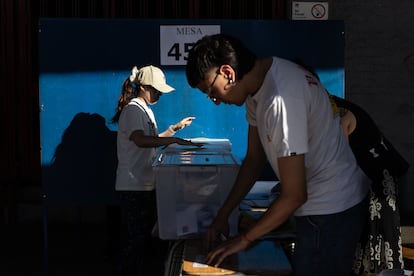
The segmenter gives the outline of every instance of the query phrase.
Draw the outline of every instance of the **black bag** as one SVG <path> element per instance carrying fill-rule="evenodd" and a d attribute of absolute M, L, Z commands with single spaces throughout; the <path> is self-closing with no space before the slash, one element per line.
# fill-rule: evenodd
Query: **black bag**
<path fill-rule="evenodd" d="M 389 175 L 395 177 L 399 177 L 406 173 L 410 165 L 404 158 L 395 148 L 386 137 L 382 136 L 379 142 L 365 149 L 365 153 L 359 156 L 358 162 L 360 166 L 367 175 L 373 180 L 380 180 L 384 178 L 384 170 L 388 171 Z"/>
<path fill-rule="evenodd" d="M 393 176 L 391 177 L 397 178 L 406 173 L 410 165 L 383 134 L 376 124 L 367 112 L 359 106 L 351 102 L 333 95 L 330 95 L 334 105 L 338 107 L 347 109 L 353 113 L 357 121 L 357 128 L 349 137 L 350 144 L 353 152 L 359 165 L 366 175 L 374 181 L 381 181 L 386 177 Z"/>

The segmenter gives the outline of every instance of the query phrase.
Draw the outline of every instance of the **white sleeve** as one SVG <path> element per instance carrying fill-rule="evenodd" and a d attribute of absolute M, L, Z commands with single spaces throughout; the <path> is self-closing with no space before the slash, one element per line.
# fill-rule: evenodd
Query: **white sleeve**
<path fill-rule="evenodd" d="M 308 150 L 308 138 L 306 108 L 303 100 L 290 97 L 275 97 L 272 104 L 270 104 L 264 114 L 264 126 L 266 138 L 265 141 L 273 144 L 276 150 L 276 155 L 280 157 L 306 153 Z"/>

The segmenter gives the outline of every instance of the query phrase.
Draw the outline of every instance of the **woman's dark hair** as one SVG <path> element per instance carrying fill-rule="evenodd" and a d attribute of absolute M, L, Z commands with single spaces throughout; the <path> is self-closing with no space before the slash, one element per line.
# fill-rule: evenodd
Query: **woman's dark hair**
<path fill-rule="evenodd" d="M 238 39 L 232 36 L 225 34 L 214 34 L 216 35 L 205 36 L 196 42 L 192 49 L 189 51 L 186 69 L 187 80 L 190 86 L 194 88 L 200 81 L 205 79 L 206 72 L 213 67 L 218 67 L 225 64 L 230 65 L 235 71 L 237 79 L 242 79 L 244 75 L 252 69 L 257 58 L 255 54 L 244 46 L 244 44 Z"/>
<path fill-rule="evenodd" d="M 302 60 L 298 58 L 292 60 L 293 62 L 299 65 L 309 72 L 315 77 L 316 77 L 319 82 L 320 80 L 319 75 L 317 73 L 315 67 L 314 67 L 303 62 L 303 60 Z"/>
<path fill-rule="evenodd" d="M 122 85 L 121 92 L 119 96 L 115 114 L 112 118 L 111 121 L 112 123 L 116 123 L 120 120 L 119 119 L 121 112 L 124 107 L 124 106 L 128 104 L 132 98 L 136 97 L 137 93 L 136 84 L 130 81 L 129 77 L 124 80 L 124 81 Z"/>

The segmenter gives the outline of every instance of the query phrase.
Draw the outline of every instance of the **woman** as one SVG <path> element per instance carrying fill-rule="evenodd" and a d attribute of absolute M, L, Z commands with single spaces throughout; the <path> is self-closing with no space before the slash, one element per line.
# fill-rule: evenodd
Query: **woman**
<path fill-rule="evenodd" d="M 403 265 L 399 210 L 397 202 L 398 190 L 398 178 L 407 171 L 409 165 L 399 154 L 384 136 L 368 113 L 359 106 L 347 100 L 331 95 L 334 104 L 341 117 L 341 125 L 359 165 L 366 174 L 372 181 L 372 188 L 370 198 L 369 217 L 357 252 L 353 270 L 355 275 L 361 275 L 365 273 L 378 273 L 385 269 L 402 269 Z"/>
<path fill-rule="evenodd" d="M 118 123 L 117 146 L 118 164 L 115 189 L 120 192 L 121 201 L 126 210 L 127 229 L 128 233 L 127 244 L 121 255 L 119 271 L 120 275 L 144 275 L 146 271 L 154 272 L 154 268 L 159 268 L 159 264 L 151 266 L 150 261 L 160 256 L 147 252 L 151 247 L 151 232 L 156 222 L 155 180 L 152 165 L 156 147 L 168 145 L 174 143 L 185 145 L 199 146 L 199 144 L 172 136 L 179 130 L 190 125 L 195 117 L 186 117 L 159 134 L 154 114 L 149 106 L 155 104 L 164 93 L 172 92 L 174 88 L 167 84 L 163 72 L 157 67 L 151 65 L 140 68 L 134 67 L 130 75 L 123 83 L 121 93 L 119 97 L 117 109 L 112 121 Z M 144 259 L 145 255 L 150 259 Z"/>

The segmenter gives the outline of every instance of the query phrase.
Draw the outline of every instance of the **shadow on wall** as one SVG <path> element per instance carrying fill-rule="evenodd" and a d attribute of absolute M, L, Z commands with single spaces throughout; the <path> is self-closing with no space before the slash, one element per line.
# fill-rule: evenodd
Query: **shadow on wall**
<path fill-rule="evenodd" d="M 105 120 L 100 114 L 78 113 L 74 117 L 70 124 L 64 132 L 61 143 L 56 148 L 52 164 L 42 168 L 42 175 L 43 193 L 45 197 L 45 203 L 58 205 L 62 204 L 117 204 L 119 201 L 114 189 L 115 183 L 117 161 L 116 150 L 116 132 L 108 129 L 105 124 Z"/>

